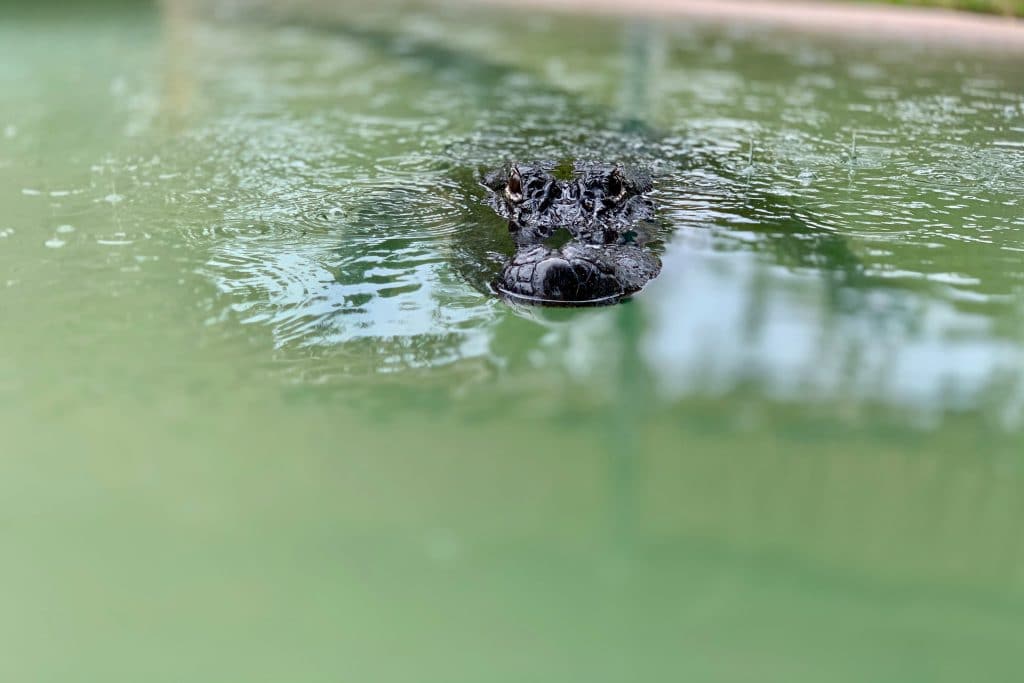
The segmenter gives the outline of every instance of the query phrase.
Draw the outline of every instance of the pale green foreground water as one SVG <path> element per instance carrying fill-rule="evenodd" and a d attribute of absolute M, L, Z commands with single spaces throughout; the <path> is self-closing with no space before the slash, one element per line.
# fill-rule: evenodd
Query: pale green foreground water
<path fill-rule="evenodd" d="M 1024 73 L 1017 58 L 835 44 L 800 36 L 474 13 L 306 14 L 281 27 L 260 16 L 160 20 L 155 10 L 81 11 L 74 15 L 6 12 L 0 33 L 0 680 L 60 682 L 385 681 L 627 681 L 944 682 L 1019 680 L 1024 633 Z M 477 166 L 545 155 L 620 158 L 653 165 L 666 229 L 663 275 L 631 303 L 605 309 L 548 313 L 510 308 L 485 292 L 508 241 L 471 180 Z"/>

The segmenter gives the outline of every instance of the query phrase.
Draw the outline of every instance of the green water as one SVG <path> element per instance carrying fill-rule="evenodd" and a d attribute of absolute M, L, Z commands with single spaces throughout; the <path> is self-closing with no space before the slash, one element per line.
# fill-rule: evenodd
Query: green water
<path fill-rule="evenodd" d="M 666 22 L 620 22 L 446 9 L 251 11 L 226 2 L 209 12 L 123 8 L 4 12 L 0 37 L 0 680 L 33 682 L 580 681 L 938 682 L 1019 681 L 1024 634 L 1024 80 L 1020 58 Z M 653 167 L 663 228 L 663 274 L 631 302 L 600 310 L 511 309 L 486 289 L 511 244 L 471 179 L 479 167 L 539 157 L 617 159 Z"/>

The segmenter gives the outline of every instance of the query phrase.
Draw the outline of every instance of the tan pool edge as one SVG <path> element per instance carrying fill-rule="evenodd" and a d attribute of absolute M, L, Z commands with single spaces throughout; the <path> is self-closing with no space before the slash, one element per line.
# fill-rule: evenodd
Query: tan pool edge
<path fill-rule="evenodd" d="M 895 40 L 1018 52 L 1024 50 L 1024 21 L 1003 17 L 932 8 L 913 8 L 831 2 L 799 2 L 783 0 L 464 0 L 487 4 L 621 15 L 692 18 L 705 21 L 754 24 L 769 27 L 825 33 L 877 40 Z"/>

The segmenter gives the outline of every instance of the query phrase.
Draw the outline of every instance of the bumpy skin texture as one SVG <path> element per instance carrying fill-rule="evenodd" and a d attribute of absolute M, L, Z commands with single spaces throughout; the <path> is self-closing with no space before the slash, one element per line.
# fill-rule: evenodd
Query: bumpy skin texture
<path fill-rule="evenodd" d="M 516 251 L 495 282 L 495 289 L 508 298 L 525 302 L 552 305 L 586 305 L 613 303 L 636 292 L 660 272 L 661 264 L 657 256 L 647 248 L 645 227 L 653 222 L 656 209 L 647 195 L 652 188 L 650 177 L 641 171 L 594 163 L 576 163 L 570 179 L 555 178 L 553 164 L 511 164 L 487 175 L 482 182 L 491 191 L 490 204 L 497 213 L 508 220 Z M 547 246 L 543 243 L 564 228 L 571 240 L 560 247 Z"/>

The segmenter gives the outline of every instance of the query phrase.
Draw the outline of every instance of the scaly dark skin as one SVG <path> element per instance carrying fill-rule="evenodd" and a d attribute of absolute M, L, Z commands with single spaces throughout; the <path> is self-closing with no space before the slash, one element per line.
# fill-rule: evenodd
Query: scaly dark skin
<path fill-rule="evenodd" d="M 614 303 L 637 292 L 661 271 L 660 259 L 646 246 L 648 228 L 655 218 L 654 206 L 648 195 L 652 188 L 650 177 L 641 171 L 596 163 L 575 163 L 571 178 L 561 179 L 554 175 L 554 164 L 511 164 L 487 175 L 482 182 L 490 191 L 490 206 L 508 222 L 516 251 L 493 284 L 497 292 L 513 301 L 549 305 L 593 305 Z M 570 240 L 558 248 L 544 244 L 562 229 Z"/>

